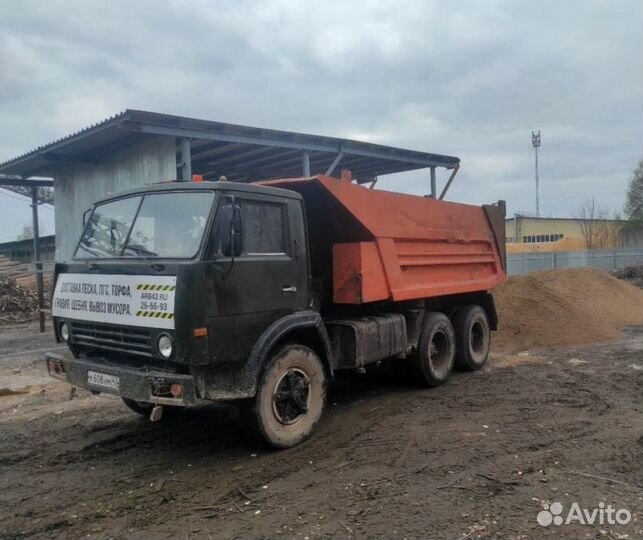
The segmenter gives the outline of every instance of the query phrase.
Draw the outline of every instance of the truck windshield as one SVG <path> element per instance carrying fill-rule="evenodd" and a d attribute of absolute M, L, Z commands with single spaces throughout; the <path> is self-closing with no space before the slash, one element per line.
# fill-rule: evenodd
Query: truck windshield
<path fill-rule="evenodd" d="M 214 192 L 173 193 L 157 193 L 131 197 L 97 205 L 94 209 L 86 225 L 75 254 L 74 258 L 153 257 L 174 258 L 191 258 L 197 253 L 214 198 Z"/>

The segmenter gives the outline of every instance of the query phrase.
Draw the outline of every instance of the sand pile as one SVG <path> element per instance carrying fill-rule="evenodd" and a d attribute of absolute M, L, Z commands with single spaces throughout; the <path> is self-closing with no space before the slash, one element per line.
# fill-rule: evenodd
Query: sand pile
<path fill-rule="evenodd" d="M 527 275 L 511 277 L 495 291 L 495 298 L 500 320 L 499 330 L 493 338 L 493 350 L 498 351 L 514 351 L 540 347 L 582 344 L 615 339 L 621 335 L 618 328 L 626 325 L 643 324 L 643 290 L 599 270 L 588 268 L 562 269 L 532 273 Z"/>

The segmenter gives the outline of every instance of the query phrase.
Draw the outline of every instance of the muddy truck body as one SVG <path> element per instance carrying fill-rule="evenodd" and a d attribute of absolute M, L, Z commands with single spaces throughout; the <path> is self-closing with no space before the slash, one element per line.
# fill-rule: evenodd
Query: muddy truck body
<path fill-rule="evenodd" d="M 100 200 L 86 216 L 86 224 L 73 259 L 56 265 L 52 310 L 56 340 L 68 344 L 69 353 L 46 355 L 47 369 L 52 376 L 97 393 L 117 394 L 132 409 L 153 419 L 205 400 L 234 402 L 240 406 L 242 426 L 277 447 L 291 447 L 310 435 L 324 408 L 327 384 L 339 370 L 363 370 L 371 364 L 407 372 L 414 383 L 431 387 L 444 383 L 455 367 L 477 370 L 487 361 L 491 336 L 498 323 L 491 290 L 504 279 L 504 202 L 481 207 L 367 188 L 346 180 L 319 176 L 249 184 L 225 182 L 168 182 L 126 192 Z"/>

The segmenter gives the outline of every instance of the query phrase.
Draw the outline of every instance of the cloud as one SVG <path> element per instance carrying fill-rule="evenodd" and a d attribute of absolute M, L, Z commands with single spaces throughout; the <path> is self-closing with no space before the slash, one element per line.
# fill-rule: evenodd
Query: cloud
<path fill-rule="evenodd" d="M 643 150 L 642 86 L 643 46 L 643 5 L 638 0 L 543 2 L 466 1 L 454 4 L 432 1 L 306 3 L 292 0 L 239 1 L 235 2 L 185 1 L 90 2 L 54 0 L 44 3 L 0 1 L 0 117 L 5 135 L 0 140 L 0 160 L 5 160 L 130 107 L 252 125 L 348 137 L 459 156 L 463 165 L 449 197 L 475 203 L 506 198 L 510 211 L 533 209 L 533 155 L 529 131 L 542 129 L 541 172 L 544 213 L 569 216 L 589 193 L 598 194 L 609 208 L 621 208 L 628 179 Z M 382 178 L 381 186 L 423 194 L 428 184 L 428 171 Z M 14 235 L 13 227 L 3 222 L 3 229 Z M 0 213 L 8 203 L 0 199 Z"/>

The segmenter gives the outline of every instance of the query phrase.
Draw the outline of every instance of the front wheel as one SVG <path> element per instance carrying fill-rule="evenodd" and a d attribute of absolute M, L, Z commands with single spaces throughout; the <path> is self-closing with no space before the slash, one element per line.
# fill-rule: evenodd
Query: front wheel
<path fill-rule="evenodd" d="M 307 347 L 295 344 L 289 344 L 279 350 L 269 361 L 261 377 L 255 398 L 243 416 L 244 428 L 249 428 L 252 433 L 259 435 L 270 445 L 277 448 L 288 448 L 296 445 L 309 437 L 323 412 L 326 396 L 326 374 L 320 358 L 314 351 Z"/>

